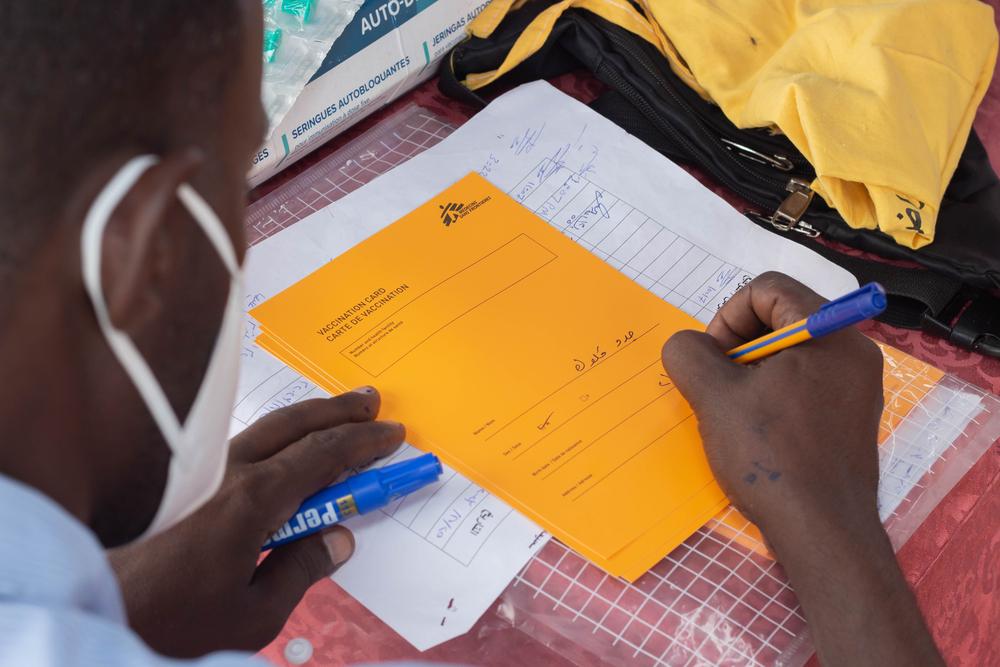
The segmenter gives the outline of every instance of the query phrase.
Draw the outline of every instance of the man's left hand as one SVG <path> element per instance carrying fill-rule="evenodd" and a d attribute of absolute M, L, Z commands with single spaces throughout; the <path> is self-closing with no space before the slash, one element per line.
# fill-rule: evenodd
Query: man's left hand
<path fill-rule="evenodd" d="M 161 535 L 108 552 L 122 586 L 131 625 L 154 650 L 174 657 L 192 657 L 218 650 L 259 650 L 275 638 L 310 585 L 329 575 L 352 555 L 355 542 L 350 532 L 339 526 L 276 549 L 261 561 L 260 550 L 267 538 L 294 514 L 304 498 L 335 482 L 346 472 L 392 453 L 404 440 L 405 430 L 399 423 L 374 421 L 379 409 L 379 396 L 374 389 L 367 388 L 330 399 L 307 400 L 267 415 L 232 440 L 227 474 L 219 492 L 193 515 Z"/>

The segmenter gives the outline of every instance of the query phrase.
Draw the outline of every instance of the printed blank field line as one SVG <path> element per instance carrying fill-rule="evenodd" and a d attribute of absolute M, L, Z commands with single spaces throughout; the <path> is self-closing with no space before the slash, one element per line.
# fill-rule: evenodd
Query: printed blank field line
<path fill-rule="evenodd" d="M 445 550 L 458 532 L 458 528 L 463 523 L 466 518 L 474 513 L 475 509 L 479 507 L 486 499 L 490 497 L 488 493 L 484 492 L 479 500 L 468 510 L 469 514 L 463 516 L 461 521 L 456 526 L 456 528 L 442 546 Z M 466 492 L 463 491 L 459 498 L 465 500 L 468 505 Z M 475 488 L 475 485 L 470 483 L 469 488 Z"/>
<path fill-rule="evenodd" d="M 556 467 L 541 478 L 546 479 L 602 439 L 618 428 L 640 412 L 670 393 L 675 388 L 671 388 L 644 404 L 635 411 L 627 416 L 591 441 L 591 442 L 581 449 L 568 457 Z"/>
<path fill-rule="evenodd" d="M 616 222 L 612 228 L 598 241 L 594 245 L 599 248 L 602 247 L 603 242 L 620 227 L 631 212 L 631 210 L 624 215 L 620 221 Z M 634 210 L 629 204 L 625 203 L 630 209 Z M 606 253 L 610 256 L 614 253 Z M 623 201 L 620 198 L 618 201 L 619 202 Z"/>
<path fill-rule="evenodd" d="M 460 497 L 466 493 L 469 488 L 473 486 L 473 482 L 467 482 L 467 484 L 449 503 L 434 519 L 430 527 L 422 537 L 427 540 L 429 540 L 430 535 L 433 531 L 437 523 L 443 519 L 447 511 Z M 441 484 L 432 495 L 432 497 L 437 495 L 441 490 L 445 488 L 446 484 Z M 457 473 L 453 473 L 453 474 L 448 481 L 454 478 Z"/>
<path fill-rule="evenodd" d="M 636 227 L 610 254 L 611 257 L 617 259 L 616 255 L 639 231 L 645 224 L 652 219 L 646 216 L 646 219 L 639 223 Z M 634 259 L 634 255 L 622 263 L 625 264 L 632 259 Z M 624 219 L 620 224 L 624 223 Z M 633 212 L 635 210 L 633 206 Z M 643 215 L 640 211 L 640 215 Z"/>
<path fill-rule="evenodd" d="M 507 513 L 502 516 L 498 521 L 496 527 L 488 536 L 486 539 L 482 540 L 470 558 L 470 563 L 475 560 L 481 550 L 489 540 L 493 538 L 499 528 L 513 513 L 513 509 L 508 509 Z"/>
<path fill-rule="evenodd" d="M 699 261 L 681 278 L 677 281 L 672 289 L 680 287 L 708 258 L 710 256 L 707 256 Z M 696 249 L 701 250 L 699 246 L 692 244 L 678 260 L 675 264 L 680 263 L 691 251 Z M 683 294 L 684 293 L 676 292 L 685 297 L 685 301 L 690 299 L 690 297 Z"/>
<path fill-rule="evenodd" d="M 487 442 L 531 411 L 550 398 L 581 378 L 595 368 L 602 366 L 613 357 L 620 352 L 632 346 L 639 340 L 658 327 L 660 323 L 657 323 L 641 334 L 633 339 L 631 343 L 616 350 L 607 357 L 601 362 L 590 367 L 579 373 L 571 379 L 531 405 L 522 412 L 485 438 Z M 645 366 L 644 370 L 650 366 Z"/>
<path fill-rule="evenodd" d="M 554 428 L 527 447 L 520 451 L 513 458 L 515 461 L 565 425 L 572 422 L 575 418 L 610 395 L 657 363 L 658 362 L 651 362 L 632 375 L 613 387 L 593 401 L 588 402 L 585 406 L 573 414 L 565 421 Z"/>
<path fill-rule="evenodd" d="M 393 366 L 436 335 L 476 309 L 484 305 L 493 299 L 498 297 L 529 278 L 555 260 L 555 256 L 537 268 L 526 274 L 514 282 L 498 292 L 470 308 L 446 323 L 418 342 L 414 347 L 401 357 L 381 371 L 372 376 L 377 377 Z"/>
<path fill-rule="evenodd" d="M 290 382 L 283 386 L 259 404 L 258 409 L 252 414 L 255 416 L 266 406 L 277 397 L 288 390 L 292 386 L 304 382 L 308 385 L 309 383 L 300 376 L 297 379 Z"/>
<path fill-rule="evenodd" d="M 397 519 L 391 515 L 385 514 L 390 519 L 394 521 L 399 525 L 410 532 L 418 538 L 424 541 L 430 546 L 435 548 L 443 554 L 463 567 L 468 568 L 469 564 L 459 559 L 441 547 L 429 541 L 428 537 L 421 534 Z"/>
<path fill-rule="evenodd" d="M 674 425 L 666 431 L 656 437 L 603 476 L 597 480 L 590 486 L 572 499 L 573 502 L 577 501 L 598 485 L 642 453 L 655 443 L 694 417 L 693 412 Z"/>
<path fill-rule="evenodd" d="M 571 422 L 585 412 L 645 372 L 649 368 L 657 364 L 655 361 L 644 366 L 637 371 L 614 386 L 569 416 L 567 420 L 555 427 L 550 431 L 517 453 L 513 460 L 517 460 L 529 452 L 538 444 L 567 424 Z M 667 394 L 665 393 L 653 399 L 654 401 Z"/>
<path fill-rule="evenodd" d="M 271 410 L 266 410 L 270 401 L 261 404 L 253 414 L 251 418 L 251 423 L 255 422 L 259 418 L 271 412 L 281 408 L 275 408 Z M 309 388 L 303 393 L 294 398 L 294 400 L 289 405 L 303 401 L 310 397 L 319 388 L 310 384 Z M 289 407 L 287 405 L 279 407 Z"/>
<path fill-rule="evenodd" d="M 618 200 L 615 196 L 615 201 L 608 206 L 603 201 L 603 197 L 606 193 L 595 187 L 594 197 L 578 213 L 566 220 L 561 230 L 565 234 L 579 243 L 585 243 L 581 238 L 590 228 L 594 223 L 587 224 L 584 222 L 588 213 L 598 216 L 597 219 L 610 219 L 610 214 Z M 586 189 L 585 185 L 577 195 L 583 195 Z M 584 227 L 576 227 L 583 222 Z"/>
<path fill-rule="evenodd" d="M 428 496 L 414 514 L 413 518 L 412 518 L 407 526 L 412 528 L 412 526 L 422 514 L 427 506 L 431 501 L 451 479 L 453 479 L 457 473 L 453 472 L 447 479 L 443 481 L 433 493 Z"/>
<path fill-rule="evenodd" d="M 288 368 L 284 366 L 276 371 L 260 382 L 244 394 L 240 401 L 235 404 L 234 411 L 242 405 L 246 401 L 247 401 L 252 394 L 266 384 L 272 379 L 288 369 Z"/>
<path fill-rule="evenodd" d="M 481 306 L 498 297 L 527 279 L 550 264 L 559 257 L 529 237 L 521 234 L 550 253 L 551 257 L 539 266 L 490 296 L 448 321 L 419 341 L 410 349 L 397 359 L 377 373 L 373 373 L 345 354 L 367 336 L 377 330 L 399 314 L 403 310 L 444 283 L 452 279 L 473 266 L 468 266 L 418 295 L 371 328 L 360 337 L 341 350 L 341 354 L 357 366 L 374 377 L 378 377 L 436 335 Z M 478 262 L 495 253 L 513 242 L 516 238 L 477 261 Z"/>
<path fill-rule="evenodd" d="M 616 253 L 644 226 L 646 222 L 651 222 L 664 230 L 674 234 L 679 238 L 690 244 L 693 248 L 697 248 L 704 251 L 703 248 L 686 237 L 667 227 L 641 210 L 633 206 L 627 202 L 623 202 L 630 206 L 634 211 L 645 217 L 645 220 L 637 226 L 635 230 L 613 251 L 608 253 L 610 258 L 615 258 Z M 614 193 L 602 187 L 586 176 L 581 174 L 581 178 L 595 188 L 602 191 L 606 194 L 614 197 L 620 201 L 624 201 Z M 703 262 L 711 258 L 716 260 L 723 261 L 711 253 L 706 252 L 706 257 L 680 281 L 675 284 L 678 286 Z M 624 223 L 625 217 L 621 222 L 617 223 L 613 229 L 599 242 L 595 245 L 600 246 L 607 237 L 609 237 L 618 226 Z M 630 265 L 637 255 L 634 255 L 623 262 L 624 265 L 639 271 L 642 273 L 643 271 Z M 655 282 L 672 291 L 675 291 L 672 287 L 665 285 L 658 280 Z M 708 310 L 707 305 L 701 304 L 697 304 L 701 310 Z M 676 262 L 680 262 L 683 258 L 692 249 L 690 248 Z M 686 301 L 690 298 L 683 295 Z M 676 239 L 670 243 L 672 246 Z"/>
<path fill-rule="evenodd" d="M 548 222 L 552 225 L 551 221 L 560 216 L 563 211 L 568 207 L 582 194 L 582 190 L 576 192 L 564 203 L 562 199 L 553 202 L 553 206 L 561 204 L 558 209 L 552 212 L 548 218 Z M 573 177 L 578 175 L 574 173 L 569 175 L 561 185 L 557 187 L 555 192 L 547 198 L 537 209 L 545 207 L 547 203 L 555 197 L 557 192 L 562 188 L 567 186 L 569 182 Z M 564 229 L 559 231 L 565 231 L 565 227 Z"/>
<path fill-rule="evenodd" d="M 507 248 L 520 239 L 525 238 L 549 252 L 553 260 L 557 256 L 535 240 L 525 234 L 519 234 L 513 238 L 440 280 L 413 297 L 401 307 L 384 316 L 382 320 L 371 326 L 352 341 L 342 348 L 341 353 L 355 346 L 367 336 L 384 325 L 401 312 L 437 289 Z"/>
<path fill-rule="evenodd" d="M 655 277 L 645 272 L 656 263 L 681 237 L 663 228 L 657 234 L 665 232 L 672 233 L 674 237 L 666 247 L 657 254 L 654 258 L 650 260 L 642 270 L 640 270 L 640 274 L 652 278 L 655 282 L 670 269 L 668 268 L 659 276 Z"/>

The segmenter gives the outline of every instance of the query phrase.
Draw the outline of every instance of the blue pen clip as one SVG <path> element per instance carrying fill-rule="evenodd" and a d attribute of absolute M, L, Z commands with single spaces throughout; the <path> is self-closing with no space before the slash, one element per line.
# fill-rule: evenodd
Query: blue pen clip
<path fill-rule="evenodd" d="M 878 283 L 872 282 L 858 289 L 824 305 L 815 313 L 807 318 L 806 327 L 812 337 L 816 338 L 874 317 L 885 311 L 887 304 L 886 290 Z"/>
<path fill-rule="evenodd" d="M 438 480 L 444 470 L 441 463 L 435 454 L 426 454 L 398 463 L 392 464 L 353 476 L 345 482 L 351 492 L 359 515 L 382 507 L 401 497 L 414 492 Z"/>

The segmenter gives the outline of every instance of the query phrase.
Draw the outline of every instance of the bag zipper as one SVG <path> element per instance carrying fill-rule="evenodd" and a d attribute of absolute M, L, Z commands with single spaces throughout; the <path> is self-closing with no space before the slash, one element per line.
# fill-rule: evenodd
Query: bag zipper
<path fill-rule="evenodd" d="M 749 147 L 724 138 L 720 139 L 724 147 L 737 155 L 746 159 L 778 169 L 785 172 L 793 171 L 794 167 L 794 163 L 785 156 L 775 153 L 769 155 L 755 150 Z"/>
<path fill-rule="evenodd" d="M 790 192 L 769 219 L 756 211 L 745 211 L 744 215 L 757 222 L 770 224 L 774 229 L 783 232 L 793 231 L 804 235 L 810 238 L 816 238 L 820 236 L 820 231 L 802 219 L 809 207 L 814 197 L 815 193 L 806 182 L 792 177 L 786 186 L 786 191 Z"/>
<path fill-rule="evenodd" d="M 784 171 L 812 171 L 812 165 L 804 158 L 798 155 L 786 156 L 777 152 L 786 147 L 775 141 L 768 141 L 766 136 L 756 136 L 766 131 L 758 133 L 748 130 L 737 136 L 731 136 L 732 127 L 718 125 L 713 117 L 699 115 L 693 111 L 687 101 L 677 94 L 670 82 L 665 80 L 646 54 L 639 50 L 616 34 L 610 32 L 606 35 L 636 62 L 669 94 L 673 101 L 691 117 L 695 119 L 725 144 L 737 147 L 736 154 L 756 162 L 769 165 Z"/>
<path fill-rule="evenodd" d="M 720 136 L 724 149 L 718 154 L 728 157 L 740 170 L 774 188 L 782 187 L 789 193 L 770 217 L 749 210 L 744 214 L 759 222 L 765 222 L 779 232 L 794 231 L 815 239 L 820 235 L 820 231 L 802 219 L 815 193 L 804 180 L 793 176 L 788 182 L 751 171 L 737 156 L 786 171 L 785 167 L 789 164 L 794 168 L 794 162 L 781 154 L 771 156 Z M 643 67 L 682 110 L 698 124 L 702 121 L 647 61 L 644 54 L 635 50 L 612 33 L 605 33 L 614 43 Z M 647 116 L 660 117 L 651 106 L 618 71 L 603 62 L 598 67 L 615 82 L 616 88 L 636 106 L 646 111 Z M 707 162 L 702 164 L 717 180 L 745 200 L 767 210 L 772 208 L 773 204 L 762 199 L 733 180 L 724 176 L 711 164 Z M 678 132 L 669 121 L 659 125 L 692 155 L 698 154 L 687 137 Z"/>

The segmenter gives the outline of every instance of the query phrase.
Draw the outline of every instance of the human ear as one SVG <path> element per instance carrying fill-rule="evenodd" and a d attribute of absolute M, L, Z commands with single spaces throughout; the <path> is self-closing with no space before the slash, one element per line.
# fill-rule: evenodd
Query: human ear
<path fill-rule="evenodd" d="M 102 241 L 102 282 L 110 320 L 117 329 L 128 331 L 140 327 L 162 313 L 166 286 L 165 277 L 183 263 L 184 258 L 178 256 L 183 246 L 175 241 L 180 203 L 177 197 L 178 186 L 190 180 L 203 162 L 202 154 L 194 148 L 170 153 L 147 170 L 125 196 L 112 214 Z"/>

